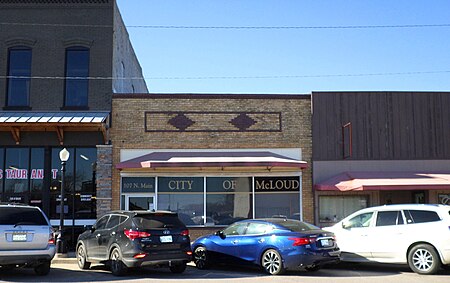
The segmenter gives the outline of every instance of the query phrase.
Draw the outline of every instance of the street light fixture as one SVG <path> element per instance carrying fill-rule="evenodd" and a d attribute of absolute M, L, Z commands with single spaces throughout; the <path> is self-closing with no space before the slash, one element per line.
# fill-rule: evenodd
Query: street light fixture
<path fill-rule="evenodd" d="M 59 152 L 59 156 L 61 161 L 62 168 L 61 169 L 62 176 L 61 174 L 61 185 L 60 208 L 60 217 L 59 234 L 56 243 L 57 252 L 58 256 L 62 257 L 67 256 L 67 248 L 65 242 L 63 233 L 64 227 L 64 200 L 65 196 L 64 192 L 65 188 L 65 179 L 66 163 L 68 160 L 70 155 L 69 151 L 65 148 Z"/>

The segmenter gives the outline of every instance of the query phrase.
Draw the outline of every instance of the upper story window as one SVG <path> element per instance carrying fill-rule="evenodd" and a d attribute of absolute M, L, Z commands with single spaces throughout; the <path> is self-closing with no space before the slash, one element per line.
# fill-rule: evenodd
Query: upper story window
<path fill-rule="evenodd" d="M 9 107 L 23 107 L 29 106 L 29 100 L 31 76 L 31 62 L 32 52 L 30 48 L 24 47 L 15 47 L 9 49 L 8 54 L 8 69 L 7 92 L 7 100 L 6 105 Z"/>
<path fill-rule="evenodd" d="M 88 107 L 88 81 L 87 77 L 89 77 L 89 49 L 84 47 L 72 47 L 66 49 L 66 69 L 65 74 L 66 78 L 65 89 L 65 107 Z"/>

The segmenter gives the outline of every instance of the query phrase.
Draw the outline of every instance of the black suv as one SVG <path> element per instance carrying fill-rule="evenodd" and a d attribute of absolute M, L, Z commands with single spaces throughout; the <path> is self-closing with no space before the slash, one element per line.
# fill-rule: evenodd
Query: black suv
<path fill-rule="evenodd" d="M 113 211 L 100 218 L 93 226 L 78 237 L 76 252 L 78 266 L 82 269 L 88 269 L 93 261 L 109 264 L 112 274 L 119 276 L 123 274 L 131 267 L 153 266 L 158 267 L 169 267 L 173 273 L 182 273 L 186 268 L 187 262 L 191 261 L 192 254 L 190 246 L 189 232 L 186 227 L 179 219 L 176 213 L 165 211 Z"/>

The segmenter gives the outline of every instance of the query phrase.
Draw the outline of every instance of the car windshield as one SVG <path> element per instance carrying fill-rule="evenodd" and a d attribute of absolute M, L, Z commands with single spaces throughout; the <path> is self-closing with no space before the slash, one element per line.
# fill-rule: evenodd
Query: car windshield
<path fill-rule="evenodd" d="M 138 227 L 145 229 L 159 229 L 164 228 L 183 227 L 185 226 L 178 218 L 176 214 L 139 214 L 133 218 L 133 222 L 134 221 Z"/>
<path fill-rule="evenodd" d="M 35 208 L 19 207 L 2 207 L 0 210 L 0 225 L 16 225 L 14 226 L 23 225 L 46 226 L 49 224 L 43 215 L 39 210 Z"/>
<path fill-rule="evenodd" d="M 294 232 L 301 232 L 313 230 L 319 230 L 320 228 L 311 224 L 295 220 L 283 220 L 279 219 L 281 220 L 272 220 L 271 222 L 278 225 L 282 226 Z"/>

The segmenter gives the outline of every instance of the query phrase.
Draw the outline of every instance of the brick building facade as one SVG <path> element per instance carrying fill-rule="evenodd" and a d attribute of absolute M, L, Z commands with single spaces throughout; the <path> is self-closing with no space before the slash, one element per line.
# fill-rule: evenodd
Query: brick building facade
<path fill-rule="evenodd" d="M 215 204 L 209 204 L 209 190 L 213 190 L 211 197 L 222 194 L 208 185 L 219 181 L 227 184 L 245 182 L 242 195 L 227 196 L 234 199 L 234 206 L 245 204 L 245 208 L 250 210 L 248 217 L 272 216 L 271 214 L 282 214 L 288 217 L 303 217 L 304 221 L 313 222 L 313 202 L 311 168 L 310 164 L 312 156 L 311 115 L 310 95 L 246 95 L 158 94 L 138 95 L 114 94 L 113 101 L 111 135 L 113 160 L 112 187 L 112 209 L 128 209 L 142 201 L 133 198 L 147 191 L 147 196 L 151 196 L 149 208 L 176 210 L 167 198 L 179 198 L 185 203 L 190 201 L 170 192 L 164 193 L 163 183 L 174 184 L 169 178 L 173 178 L 180 182 L 179 176 L 186 177 L 189 183 L 201 182 L 197 196 L 205 201 L 205 206 L 198 204 L 202 219 L 191 217 L 196 223 L 186 223 L 198 227 L 202 231 L 227 223 L 212 219 L 213 213 L 216 217 L 221 211 L 209 212 Z M 275 199 L 290 189 L 281 185 L 296 181 L 300 176 L 301 186 L 295 194 L 287 195 L 280 202 L 294 202 L 290 208 L 278 207 L 264 208 L 263 200 L 269 205 L 271 195 Z M 258 188 L 263 182 L 280 184 L 279 193 L 273 192 L 269 196 L 258 192 Z M 235 206 L 234 214 L 242 216 L 241 212 Z M 196 214 L 188 209 L 178 211 Z M 230 181 L 224 179 L 228 176 L 235 179 Z M 301 199 L 293 197 L 298 195 L 300 190 Z M 211 157 L 214 162 L 206 164 Z M 162 155 L 170 156 L 164 159 Z"/>

